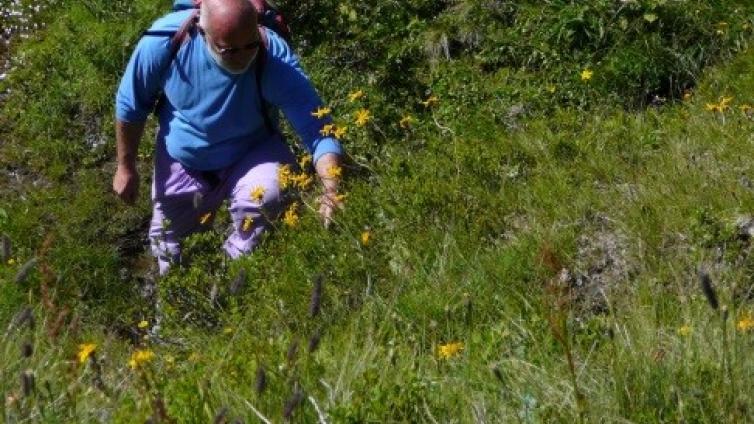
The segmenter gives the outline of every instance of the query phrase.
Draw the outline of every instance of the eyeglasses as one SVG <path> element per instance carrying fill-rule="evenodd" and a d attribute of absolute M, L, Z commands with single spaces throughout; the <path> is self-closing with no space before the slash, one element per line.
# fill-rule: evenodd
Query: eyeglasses
<path fill-rule="evenodd" d="M 212 46 L 220 55 L 227 56 L 231 56 L 243 51 L 254 51 L 258 50 L 261 45 L 261 40 L 256 40 L 250 43 L 240 47 L 227 47 L 223 48 L 216 45 L 213 41 L 209 40 Z M 206 40 L 208 37 L 204 29 L 198 26 L 198 31 Z"/>

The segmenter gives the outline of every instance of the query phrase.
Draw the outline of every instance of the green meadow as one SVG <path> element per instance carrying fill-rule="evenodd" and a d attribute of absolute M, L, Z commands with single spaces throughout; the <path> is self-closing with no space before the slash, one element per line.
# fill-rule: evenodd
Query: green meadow
<path fill-rule="evenodd" d="M 345 207 L 326 230 L 317 217 L 318 184 L 292 186 L 288 193 L 296 203 L 295 219 L 279 220 L 256 252 L 229 262 L 219 249 L 231 223 L 224 209 L 207 229 L 184 242 L 188 263 L 157 280 L 146 237 L 155 125 L 152 118 L 140 147 L 141 190 L 136 206 L 124 206 L 110 191 L 115 165 L 114 92 L 140 32 L 171 7 L 170 0 L 50 0 L 43 2 L 0 0 L 0 10 L 26 10 L 35 24 L 0 50 L 11 65 L 0 85 L 0 412 L 3 422 L 235 422 L 624 423 L 671 422 L 754 422 L 754 162 L 754 4 L 747 0 L 433 1 L 280 0 L 279 5 L 292 25 L 294 47 L 333 116 L 348 155 L 341 175 Z M 15 29 L 26 17 L 5 13 L 2 25 Z M 283 130 L 299 156 L 304 156 L 290 127 Z"/>

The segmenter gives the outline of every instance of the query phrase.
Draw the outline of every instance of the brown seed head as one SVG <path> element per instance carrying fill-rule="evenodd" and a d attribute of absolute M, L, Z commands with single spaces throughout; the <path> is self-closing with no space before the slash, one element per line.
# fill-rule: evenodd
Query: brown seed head
<path fill-rule="evenodd" d="M 709 275 L 705 269 L 701 268 L 698 273 L 702 290 L 704 295 L 708 302 L 711 307 L 715 310 L 719 309 L 719 304 L 717 296 Z"/>

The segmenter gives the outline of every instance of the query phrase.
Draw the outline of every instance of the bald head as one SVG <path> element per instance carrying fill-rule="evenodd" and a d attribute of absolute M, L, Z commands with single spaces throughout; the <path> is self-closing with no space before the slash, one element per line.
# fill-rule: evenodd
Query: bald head
<path fill-rule="evenodd" d="M 235 32 L 249 32 L 256 31 L 257 21 L 257 13 L 250 0 L 203 0 L 200 9 L 200 25 L 215 38 L 220 39 L 225 37 Z"/>

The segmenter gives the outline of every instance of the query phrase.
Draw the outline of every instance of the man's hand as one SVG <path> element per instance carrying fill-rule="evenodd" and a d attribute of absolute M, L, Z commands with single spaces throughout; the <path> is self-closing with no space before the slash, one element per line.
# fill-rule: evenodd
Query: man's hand
<path fill-rule="evenodd" d="M 118 166 L 113 179 L 113 190 L 118 197 L 128 205 L 133 205 L 138 197 L 139 178 L 138 173 L 135 167 Z"/>
<path fill-rule="evenodd" d="M 342 175 L 342 170 L 340 164 L 340 156 L 332 153 L 328 153 L 319 158 L 315 166 L 317 172 L 322 182 L 324 189 L 324 193 L 320 196 L 319 201 L 320 205 L 319 212 L 324 224 L 325 228 L 329 228 L 336 209 L 343 209 L 344 205 L 341 198 L 338 194 L 338 188 L 340 179 Z"/>
<path fill-rule="evenodd" d="M 143 122 L 133 123 L 119 121 L 116 121 L 116 140 L 117 168 L 113 180 L 113 190 L 116 195 L 127 204 L 131 205 L 135 203 L 138 193 L 139 178 L 136 166 L 136 158 L 138 146 L 143 133 L 145 124 Z"/>
<path fill-rule="evenodd" d="M 320 205 L 319 212 L 324 224 L 325 228 L 329 228 L 332 221 L 332 217 L 337 209 L 344 210 L 344 204 L 340 197 L 337 193 L 333 192 L 334 193 L 325 193 L 320 196 L 319 201 Z"/>
<path fill-rule="evenodd" d="M 144 122 L 138 122 L 132 123 L 128 122 L 115 121 L 115 144 L 118 163 L 118 167 L 113 178 L 113 190 L 118 197 L 129 205 L 133 205 L 139 193 L 139 174 L 136 170 L 136 152 L 139 147 L 139 142 L 144 131 Z"/>

